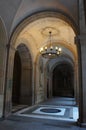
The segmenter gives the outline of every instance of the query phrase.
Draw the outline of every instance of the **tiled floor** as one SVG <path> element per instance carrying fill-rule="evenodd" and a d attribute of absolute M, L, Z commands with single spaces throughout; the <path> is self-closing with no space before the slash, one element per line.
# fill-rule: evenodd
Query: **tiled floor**
<path fill-rule="evenodd" d="M 71 121 L 75 121 L 76 122 L 78 118 L 78 107 L 75 106 L 75 99 L 73 98 L 65 98 L 57 97 L 59 98 L 54 98 L 50 99 L 43 103 L 39 105 L 34 106 L 27 108 L 26 108 L 15 113 L 14 114 L 14 115 L 24 117 L 30 117 L 44 119 L 59 120 Z M 57 112 L 55 113 L 43 112 L 40 110 L 45 108 L 47 109 L 51 108 L 56 109 L 58 109 L 62 111 L 58 113 Z"/>
<path fill-rule="evenodd" d="M 5 120 L 1 121 L 0 124 L 0 130 L 86 130 L 86 128 L 82 128 L 78 126 L 76 122 L 78 117 L 77 108 L 75 105 L 75 101 L 74 99 L 62 98 L 64 99 L 60 98 L 59 99 L 57 98 L 53 98 L 55 99 L 51 99 L 43 103 L 33 107 L 24 109 L 18 112 L 14 113 Z M 41 113 L 41 111 L 39 110 L 46 108 L 53 108 L 51 107 L 56 108 L 58 108 L 64 111 L 61 111 L 60 115 L 55 115 L 55 113 L 49 114 L 51 113 L 45 113 L 47 114 Z"/>

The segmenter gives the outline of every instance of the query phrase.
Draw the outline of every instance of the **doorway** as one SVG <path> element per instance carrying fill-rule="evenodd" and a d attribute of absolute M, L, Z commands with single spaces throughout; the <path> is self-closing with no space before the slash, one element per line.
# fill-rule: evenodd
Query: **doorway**
<path fill-rule="evenodd" d="M 53 97 L 74 97 L 74 72 L 73 68 L 70 64 L 66 63 L 62 63 L 62 64 L 57 65 L 53 71 L 53 88 L 52 86 L 53 90 Z"/>
<path fill-rule="evenodd" d="M 13 77 L 12 93 L 12 111 L 14 112 L 21 109 L 32 105 L 32 62 L 30 53 L 27 47 L 23 44 L 22 44 L 18 46 L 16 52 L 15 51 L 14 62 Z"/>
<path fill-rule="evenodd" d="M 12 105 L 14 106 L 20 104 L 20 97 L 21 83 L 21 62 L 20 57 L 18 51 L 16 51 L 14 60 L 14 64 L 13 77 L 13 84 L 12 97 Z"/>

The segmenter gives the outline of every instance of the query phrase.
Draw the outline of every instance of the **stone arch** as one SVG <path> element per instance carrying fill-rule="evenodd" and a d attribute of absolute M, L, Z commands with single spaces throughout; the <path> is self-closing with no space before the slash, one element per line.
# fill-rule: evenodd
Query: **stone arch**
<path fill-rule="evenodd" d="M 23 0 L 22 2 L 19 9 L 17 11 L 13 24 L 13 26 L 16 26 L 19 22 L 19 21 L 23 19 L 23 21 L 26 16 L 28 17 L 37 13 L 41 12 L 50 11 L 48 12 L 52 11 L 50 12 L 54 11 L 59 12 L 68 16 L 75 21 L 77 20 L 76 13 L 75 14 L 74 12 L 76 12 L 77 9 L 76 8 L 73 12 L 73 13 L 72 15 L 71 10 L 73 8 L 70 8 L 74 6 L 70 4 L 73 2 L 68 2 L 68 0 L 66 4 L 66 2 L 54 1 L 47 1 L 45 0 L 42 2 L 38 0 L 36 0 L 36 5 L 34 1 L 34 4 L 33 1 L 28 1 L 25 5 L 25 3 Z M 77 8 L 78 4 L 76 7 Z M 75 3 L 77 3 L 76 1 Z"/>
<path fill-rule="evenodd" d="M 14 64 L 13 79 L 12 95 L 12 102 L 14 105 L 15 106 L 20 105 L 24 107 L 24 105 L 26 105 L 31 106 L 32 104 L 32 68 L 33 70 L 32 65 L 32 60 L 31 55 L 28 49 L 25 44 L 21 43 L 21 44 L 17 46 L 14 58 Z"/>
<path fill-rule="evenodd" d="M 69 24 L 72 28 L 77 36 L 78 32 L 77 26 L 73 23 L 75 22 L 71 22 L 73 21 L 65 15 L 64 15 L 61 13 L 59 13 L 55 11 L 45 11 L 43 12 L 35 13 L 35 14 L 23 20 L 16 28 L 14 32 L 11 37 L 10 44 L 10 54 L 11 54 L 13 55 L 9 55 L 9 63 L 12 63 L 13 65 L 12 57 L 14 57 L 14 53 L 16 48 L 15 47 L 16 40 L 18 37 L 20 33 L 24 28 L 25 27 L 30 23 L 36 20 L 37 19 L 48 17 L 48 16 L 53 18 L 54 17 L 58 18 L 58 16 L 61 20 L 62 19 L 68 23 L 69 23 Z M 38 61 L 38 59 L 40 55 L 38 54 L 35 59 L 34 62 L 35 67 L 34 68 L 34 77 L 36 77 L 36 65 Z M 12 86 L 12 79 L 11 78 L 12 70 L 10 70 L 8 69 L 9 72 L 8 76 L 9 74 L 8 78 L 9 77 L 7 85 L 9 86 L 8 83 L 9 85 L 9 81 Z M 36 86 L 36 78 L 34 78 L 34 86 L 36 92 L 37 90 L 37 88 L 35 88 Z M 6 113 L 9 113 L 11 108 L 9 107 L 10 108 L 6 110 L 9 111 Z M 7 99 L 10 100 L 10 97 Z M 38 94 L 35 92 L 34 92 L 34 93 Z M 36 95 L 35 96 L 36 98 Z"/>
<path fill-rule="evenodd" d="M 32 55 L 31 55 L 29 47 L 27 45 L 27 41 L 23 39 L 22 38 L 22 43 L 19 41 L 21 41 L 20 39 L 17 43 L 17 45 L 11 46 L 13 45 L 9 46 L 8 64 L 7 73 L 6 91 L 6 96 L 5 105 L 4 116 L 8 116 L 12 111 L 12 99 L 13 101 L 12 96 L 12 91 L 14 84 L 13 74 L 15 69 L 15 65 L 13 65 L 17 63 L 13 62 L 17 60 L 16 59 L 17 55 L 19 58 L 18 58 L 20 61 L 20 70 L 21 78 L 20 76 L 21 84 L 23 85 L 20 85 L 20 89 L 19 91 L 21 96 L 18 98 L 20 98 L 19 100 L 19 104 L 17 105 L 22 104 L 23 107 L 23 105 L 27 105 L 31 106 L 32 105 L 34 101 L 33 102 L 34 98 L 34 93 L 32 93 L 33 88 L 32 87 L 32 86 L 29 86 L 29 82 L 30 84 L 31 85 L 32 85 L 33 80 L 32 82 L 33 70 Z M 25 87 L 27 91 L 26 92 L 24 91 L 23 93 L 23 88 Z M 17 96 L 17 94 L 13 94 L 16 96 Z M 27 78 L 24 77 L 27 75 Z M 25 98 L 27 99 L 29 100 L 25 100 Z M 14 112 L 15 110 L 15 109 L 13 110 Z M 29 78 L 31 79 L 26 79 Z M 22 75 L 21 73 L 22 71 Z M 25 82 L 25 86 L 24 84 Z M 9 103 L 9 107 L 8 105 Z"/>
<path fill-rule="evenodd" d="M 47 87 L 47 79 L 48 81 L 48 87 L 49 93 L 49 97 L 52 97 L 52 86 L 53 72 L 56 67 L 61 65 L 62 64 L 66 64 L 70 65 L 73 69 L 73 72 L 76 73 L 75 70 L 76 63 L 75 65 L 74 61 L 75 60 L 71 58 L 71 56 L 67 55 L 69 56 L 65 55 L 64 55 L 57 57 L 57 59 L 51 59 L 46 62 L 45 69 L 45 73 L 44 71 L 45 75 L 45 87 L 46 89 Z M 74 88 L 75 90 L 76 84 L 75 82 Z M 45 93 L 48 91 L 45 89 Z M 77 77 L 74 77 L 75 81 L 76 79 L 75 78 Z M 51 66 L 49 65 L 52 64 Z"/>
<path fill-rule="evenodd" d="M 22 20 L 14 29 L 11 36 L 11 42 L 9 43 L 14 44 L 19 34 L 24 28 L 25 27 L 32 22 L 38 19 L 43 18 L 50 17 L 59 18 L 67 22 L 73 29 L 76 35 L 80 34 L 79 33 L 79 31 L 78 26 L 72 18 L 73 17 L 71 17 L 63 12 L 58 10 L 52 10 L 54 11 L 50 10 L 41 10 L 43 11 L 38 11 L 31 14 Z"/>

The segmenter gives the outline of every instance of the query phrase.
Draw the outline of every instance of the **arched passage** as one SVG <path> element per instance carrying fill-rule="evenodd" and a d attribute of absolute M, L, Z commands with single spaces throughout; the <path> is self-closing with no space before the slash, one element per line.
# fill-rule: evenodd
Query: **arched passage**
<path fill-rule="evenodd" d="M 53 83 L 52 87 L 53 91 L 52 89 L 53 93 L 54 98 L 55 97 L 58 96 L 62 97 L 60 96 L 65 97 L 73 97 L 74 95 L 74 72 L 73 68 L 70 64 L 64 63 L 62 63 L 58 65 L 54 68 L 53 73 L 53 82 L 51 83 Z"/>
<path fill-rule="evenodd" d="M 14 109 L 16 105 L 17 106 L 21 105 L 21 107 L 24 105 L 32 105 L 32 62 L 30 53 L 28 49 L 24 44 L 20 44 L 17 48 L 16 53 L 15 51 L 14 61 L 13 76 L 13 80 L 12 95 L 12 105 Z"/>
<path fill-rule="evenodd" d="M 25 103 L 26 101 L 30 103 L 31 100 L 30 100 L 32 96 L 27 96 L 28 98 L 26 98 L 26 96 L 28 92 L 27 88 L 29 88 L 25 86 L 29 86 L 26 82 L 30 83 L 29 82 L 27 79 L 28 76 L 27 71 L 28 70 L 26 66 L 27 62 L 26 64 L 27 54 L 26 56 L 27 49 L 23 46 L 18 44 L 24 39 L 28 42 L 25 42 L 26 44 L 30 49 L 32 55 L 33 61 L 35 67 L 34 68 L 34 81 L 33 79 L 34 85 L 34 91 L 35 103 L 39 103 L 43 101 L 44 101 L 45 94 L 44 89 L 45 91 L 44 81 L 45 81 L 44 76 L 44 65 L 45 65 L 47 60 L 43 60 L 43 73 L 39 74 L 39 68 L 42 68 L 42 67 L 38 67 L 38 63 L 36 60 L 36 58 L 39 53 L 40 47 L 44 46 L 48 43 L 44 42 L 45 41 L 47 37 L 43 32 L 46 31 L 46 28 L 55 28 L 55 29 L 58 33 L 58 35 L 55 35 L 53 39 L 53 43 L 58 44 L 56 45 L 61 45 L 63 46 L 63 50 L 64 54 L 72 57 L 72 53 L 73 55 L 74 60 L 77 59 L 77 49 L 75 44 L 73 43 L 75 42 L 74 39 L 75 35 L 76 35 L 70 23 L 64 20 L 66 19 L 64 19 L 60 18 L 60 16 L 58 17 L 57 13 L 56 15 L 52 15 L 54 14 L 48 12 L 48 14 L 43 16 L 43 18 L 40 14 L 39 17 L 36 17 L 35 15 L 35 20 L 33 17 L 32 21 L 28 21 L 32 19 L 29 18 L 22 22 L 16 30 L 11 40 L 11 42 L 12 40 L 11 45 L 12 43 L 11 50 L 13 46 L 15 49 L 17 45 L 19 45 L 18 47 L 17 48 L 18 53 L 19 53 L 17 57 L 19 56 L 20 61 L 19 65 L 21 69 L 20 71 L 21 75 L 20 80 L 21 78 L 21 84 L 19 88 L 19 93 L 20 91 L 21 96 L 19 96 L 19 101 L 22 105 L 23 103 L 26 105 L 29 103 Z M 32 90 L 33 89 L 29 89 L 29 91 L 31 90 L 31 93 L 28 94 L 32 94 Z M 50 77 L 47 77 L 49 80 L 46 82 L 50 81 Z M 48 97 L 50 96 L 48 92 L 47 96 Z M 14 58 L 10 56 L 11 58 L 15 59 Z M 49 85 L 51 88 L 50 84 L 49 82 Z M 52 67 L 52 63 L 51 66 L 49 67 Z M 39 77 L 41 77 L 41 80 L 40 79 Z M 23 51 L 24 53 L 21 52 Z M 57 58 L 56 60 L 58 61 Z M 43 81 L 41 82 L 39 81 Z M 26 99 L 30 99 L 28 100 Z M 10 54 L 11 56 L 11 53 Z M 50 88 L 49 89 L 50 91 Z M 49 91 L 46 91 L 47 92 Z"/>

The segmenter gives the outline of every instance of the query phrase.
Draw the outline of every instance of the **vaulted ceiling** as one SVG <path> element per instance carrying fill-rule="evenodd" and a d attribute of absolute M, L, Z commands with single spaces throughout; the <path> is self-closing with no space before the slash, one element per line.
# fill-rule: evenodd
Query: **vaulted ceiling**
<path fill-rule="evenodd" d="M 41 47 L 42 47 L 49 43 L 47 42 L 49 37 L 49 31 L 52 31 L 52 40 L 53 44 L 56 44 L 62 46 L 65 52 L 66 52 L 69 50 L 65 49 L 65 47 L 72 51 L 72 52 L 76 53 L 76 47 L 74 39 L 75 38 L 75 34 L 71 26 L 66 22 L 65 21 L 58 18 L 50 17 L 44 17 L 46 18 L 41 18 L 36 20 L 29 24 L 23 29 L 19 35 L 18 39 L 27 39 L 28 42 L 30 47 L 34 54 L 35 49 L 37 53 L 38 53 Z"/>

